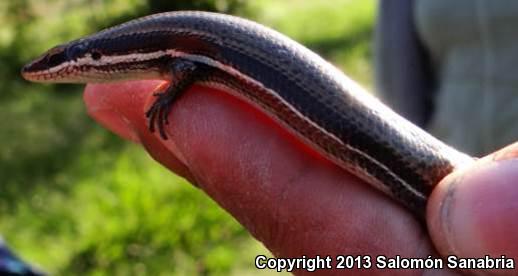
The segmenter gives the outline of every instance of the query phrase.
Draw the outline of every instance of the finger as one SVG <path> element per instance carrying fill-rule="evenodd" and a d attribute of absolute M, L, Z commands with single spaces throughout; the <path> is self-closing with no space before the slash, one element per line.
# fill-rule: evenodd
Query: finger
<path fill-rule="evenodd" d="M 503 255 L 518 260 L 518 212 L 518 144 L 514 144 L 496 153 L 479 160 L 475 166 L 453 174 L 444 179 L 434 191 L 428 204 L 429 227 L 434 243 L 443 255 L 454 255 L 460 257 L 482 257 L 489 255 L 494 258 L 499 258 Z M 516 273 L 512 270 L 500 270 L 494 273 L 506 274 Z"/>
<path fill-rule="evenodd" d="M 160 139 L 148 131 L 147 120 L 143 115 L 148 102 L 153 100 L 152 94 L 156 91 L 158 91 L 167 83 L 160 81 L 131 81 L 117 84 L 107 84 L 87 85 L 83 98 L 86 105 L 89 115 L 102 125 L 125 139 L 142 144 L 150 153 L 153 158 L 192 182 L 194 181 L 187 167 L 174 155 L 166 148 Z M 145 144 L 140 142 L 145 140 Z"/>
<path fill-rule="evenodd" d="M 142 127 L 142 116 L 137 112 L 128 112 L 134 109 L 141 111 L 142 107 L 142 102 L 148 98 L 148 92 L 145 90 L 155 89 L 160 86 L 163 82 L 157 81 L 153 81 L 148 83 L 138 82 L 127 82 L 118 84 L 114 86 L 110 84 L 88 85 L 84 94 L 84 100 L 86 104 L 89 115 L 98 121 L 102 125 L 124 138 L 135 142 L 139 142 L 138 132 L 135 128 Z M 118 87 L 108 92 L 105 91 L 114 87 Z"/>
<path fill-rule="evenodd" d="M 426 256 L 433 253 L 425 232 L 417 221 L 391 200 L 323 158 L 262 113 L 241 101 L 217 90 L 196 86 L 190 89 L 173 105 L 166 130 L 169 140 L 161 140 L 157 134 L 149 135 L 143 113 L 150 102 L 152 88 L 151 84 L 142 92 L 130 92 L 127 96 L 133 98 L 131 106 L 121 99 L 127 91 L 121 93 L 118 85 L 90 87 L 98 92 L 114 99 L 109 101 L 118 114 L 124 114 L 132 123 L 125 123 L 154 156 L 162 149 L 147 144 L 160 143 L 184 165 L 201 188 L 239 221 L 277 256 L 328 255 L 350 254 L 375 256 L 379 255 Z M 102 116 L 93 116 L 103 122 Z M 143 97 L 130 96 L 136 93 Z M 146 100 L 142 94 L 149 95 Z M 103 121 L 110 128 L 109 122 Z M 372 269 L 364 272 L 372 273 Z"/>

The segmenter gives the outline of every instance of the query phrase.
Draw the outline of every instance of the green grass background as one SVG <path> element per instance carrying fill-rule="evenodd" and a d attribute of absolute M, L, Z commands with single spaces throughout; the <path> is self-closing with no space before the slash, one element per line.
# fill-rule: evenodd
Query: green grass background
<path fill-rule="evenodd" d="M 81 100 L 82 85 L 47 85 L 31 84 L 20 79 L 18 72 L 22 64 L 51 46 L 141 14 L 148 8 L 149 3 L 143 0 L 82 1 L 49 1 L 13 0 L 0 2 L 0 100 L 0 234 L 26 259 L 57 275 L 253 275 L 274 273 L 254 270 L 253 263 L 256 254 L 270 254 L 233 219 L 200 191 L 154 162 L 139 146 L 121 140 L 96 124 L 87 116 Z M 277 29 L 319 53 L 365 86 L 371 87 L 371 45 L 375 6 L 375 0 L 354 0 L 314 1 L 293 0 L 281 1 L 266 0 L 262 1 L 244 1 L 235 12 Z M 222 11 L 229 7 L 216 7 Z"/>

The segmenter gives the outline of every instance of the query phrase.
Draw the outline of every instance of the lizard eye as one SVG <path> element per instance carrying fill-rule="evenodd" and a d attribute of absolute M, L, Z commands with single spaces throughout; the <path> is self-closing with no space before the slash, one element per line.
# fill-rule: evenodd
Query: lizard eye
<path fill-rule="evenodd" d="M 99 51 L 95 50 L 94 49 L 91 53 L 91 56 L 93 60 L 98 60 L 100 59 L 102 55 Z"/>

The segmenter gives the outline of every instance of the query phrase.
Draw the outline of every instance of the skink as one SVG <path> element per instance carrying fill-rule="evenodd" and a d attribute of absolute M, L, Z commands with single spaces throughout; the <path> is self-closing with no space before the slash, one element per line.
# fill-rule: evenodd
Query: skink
<path fill-rule="evenodd" d="M 433 188 L 440 180 L 455 169 L 473 163 L 473 158 L 446 145 L 395 113 L 326 61 L 303 46 L 275 31 L 256 23 L 233 16 L 204 12 L 170 12 L 143 17 L 55 47 L 23 68 L 21 73 L 25 79 L 38 82 L 61 82 L 84 83 L 107 82 L 131 79 L 162 79 L 170 81 L 170 85 L 161 93 L 157 94 L 157 99 L 146 113 L 151 131 L 157 130 L 162 138 L 168 138 L 165 129 L 172 104 L 193 83 L 220 89 L 246 101 L 263 111 L 308 145 L 336 164 L 396 199 L 420 218 L 424 218 L 427 199 Z"/>

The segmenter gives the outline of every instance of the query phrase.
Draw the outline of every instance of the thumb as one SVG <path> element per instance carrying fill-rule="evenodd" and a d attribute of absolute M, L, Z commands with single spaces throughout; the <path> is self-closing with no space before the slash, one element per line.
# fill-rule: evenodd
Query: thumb
<path fill-rule="evenodd" d="M 489 256 L 493 258 L 500 258 L 504 255 L 508 258 L 518 259 L 518 201 L 518 143 L 509 146 L 493 154 L 481 159 L 472 167 L 452 174 L 445 178 L 433 192 L 428 207 L 429 228 L 431 236 L 439 252 L 445 255 L 454 255 L 460 258 Z M 500 270 L 499 273 L 509 273 L 509 270 Z"/>

